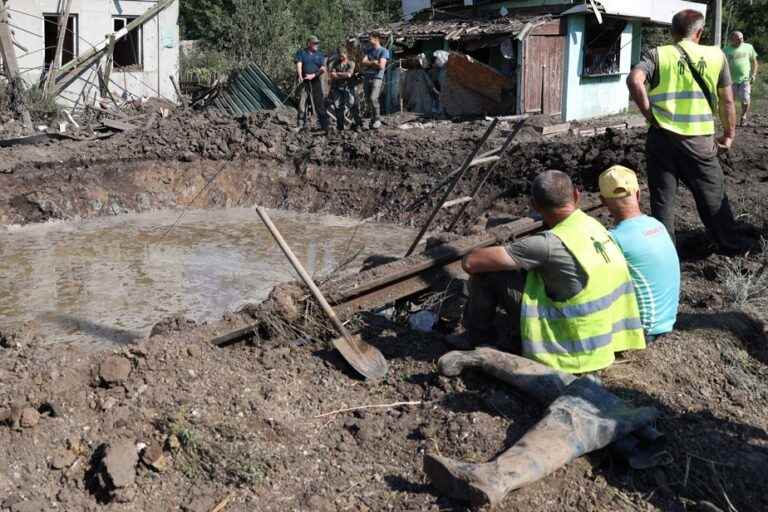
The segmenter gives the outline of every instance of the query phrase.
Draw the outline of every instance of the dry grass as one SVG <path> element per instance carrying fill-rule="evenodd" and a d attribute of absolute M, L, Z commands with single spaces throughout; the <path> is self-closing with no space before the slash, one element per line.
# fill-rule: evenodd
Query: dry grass
<path fill-rule="evenodd" d="M 724 264 L 718 275 L 723 287 L 726 302 L 737 308 L 751 307 L 763 311 L 768 305 L 768 240 L 762 238 L 759 253 L 741 258 L 729 258 Z"/>

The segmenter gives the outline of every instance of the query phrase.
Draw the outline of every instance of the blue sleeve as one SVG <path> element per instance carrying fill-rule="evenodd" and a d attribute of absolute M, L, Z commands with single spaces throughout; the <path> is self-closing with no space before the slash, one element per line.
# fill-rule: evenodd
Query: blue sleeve
<path fill-rule="evenodd" d="M 295 55 L 294 58 L 294 63 L 302 62 L 303 61 L 302 54 L 303 50 L 298 50 Z"/>

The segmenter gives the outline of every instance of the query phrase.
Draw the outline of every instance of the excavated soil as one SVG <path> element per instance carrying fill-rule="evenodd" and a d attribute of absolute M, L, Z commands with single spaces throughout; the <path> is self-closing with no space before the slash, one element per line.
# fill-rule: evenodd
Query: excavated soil
<path fill-rule="evenodd" d="M 406 224 L 419 224 L 437 199 L 411 210 L 405 208 L 432 188 L 467 157 L 489 122 L 445 123 L 431 129 L 389 129 L 378 132 L 342 132 L 326 137 L 308 133 L 292 133 L 289 113 L 262 113 L 236 119 L 182 112 L 175 116 L 153 121 L 158 125 L 145 130 L 117 134 L 106 140 L 54 142 L 48 145 L 20 146 L 0 150 L 0 222 L 7 224 L 115 214 L 191 205 L 198 208 L 260 205 L 306 211 L 376 218 Z M 547 168 L 566 169 L 587 186 L 593 188 L 596 174 L 609 163 L 618 162 L 637 168 L 643 166 L 642 144 L 635 134 L 621 132 L 580 140 L 569 138 L 542 141 L 531 126 L 518 137 L 520 144 L 503 160 L 463 220 L 463 227 L 485 221 L 490 216 L 527 211 L 525 196 L 528 178 Z M 469 194 L 478 178 L 477 172 L 469 174 L 456 188 L 456 196 Z M 484 152 L 503 143 L 504 123 L 487 144 Z M 438 224 L 450 215 L 447 210 L 438 217 Z"/>
<path fill-rule="evenodd" d="M 465 510 L 464 505 L 439 496 L 424 477 L 421 460 L 426 451 L 476 463 L 493 458 L 519 438 L 544 412 L 532 400 L 476 372 L 451 380 L 437 375 L 435 361 L 449 349 L 442 338 L 457 322 L 456 308 L 449 300 L 443 306 L 437 332 L 417 333 L 408 328 L 409 303 L 379 314 L 365 314 L 354 323 L 391 363 L 388 377 L 375 385 L 361 382 L 325 342 L 290 338 L 264 338 L 222 349 L 209 344 L 210 339 L 253 321 L 247 314 L 233 315 L 207 326 L 176 318 L 156 328 L 156 335 L 136 345 L 117 346 L 109 353 L 89 354 L 72 347 L 47 347 L 32 323 L 0 337 L 0 411 L 13 418 L 0 428 L 0 510 L 228 511 L 277 510 Z M 262 115 L 234 121 L 209 116 L 161 120 L 159 127 L 136 135 L 122 134 L 100 142 L 70 142 L 0 151 L 7 174 L 0 175 L 0 209 L 4 223 L 18 223 L 186 205 L 215 176 L 195 207 L 244 206 L 252 204 L 366 216 L 384 211 L 387 219 L 406 224 L 420 221 L 427 209 L 414 216 L 401 208 L 457 166 L 481 132 L 484 124 L 457 124 L 434 129 L 336 135 L 329 139 L 288 132 L 285 120 Z M 683 192 L 679 211 L 683 283 L 678 329 L 642 353 L 630 356 L 600 374 L 608 388 L 634 405 L 655 405 L 663 414 L 656 427 L 666 435 L 674 464 L 646 471 L 632 470 L 606 450 L 581 458 L 539 482 L 511 494 L 501 509 L 526 511 L 719 510 L 760 511 L 768 509 L 768 386 L 768 346 L 764 324 L 764 303 L 757 299 L 750 308 L 737 308 L 728 296 L 721 269 L 730 264 L 756 270 L 767 258 L 759 254 L 729 259 L 710 253 L 689 193 Z M 526 211 L 525 180 L 543 168 L 562 168 L 590 190 L 597 173 L 610 163 L 623 163 L 644 171 L 642 132 L 621 132 L 585 139 L 564 138 L 542 141 L 530 134 L 485 190 L 458 232 L 472 231 Z M 766 231 L 768 116 L 759 115 L 754 126 L 741 130 L 727 170 L 727 184 L 740 218 Z"/>

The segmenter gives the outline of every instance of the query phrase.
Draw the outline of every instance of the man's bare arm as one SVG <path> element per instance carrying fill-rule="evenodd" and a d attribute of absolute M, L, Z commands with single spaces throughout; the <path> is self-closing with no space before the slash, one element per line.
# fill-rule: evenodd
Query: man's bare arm
<path fill-rule="evenodd" d="M 301 61 L 300 61 L 296 63 L 296 68 L 299 82 L 303 80 L 303 65 Z"/>
<path fill-rule="evenodd" d="M 341 78 L 352 78 L 352 76 L 354 76 L 355 65 L 352 61 L 349 64 L 349 70 L 345 72 L 336 72 L 336 77 Z"/>
<path fill-rule="evenodd" d="M 641 69 L 635 68 L 630 73 L 626 81 L 630 94 L 643 116 L 651 123 L 655 122 L 653 117 L 649 97 L 645 85 L 647 77 L 646 73 Z"/>
<path fill-rule="evenodd" d="M 736 133 L 736 109 L 732 86 L 718 88 L 719 110 L 719 116 L 723 126 L 723 135 L 716 140 L 721 150 L 726 151 L 730 148 Z"/>
<path fill-rule="evenodd" d="M 517 261 L 512 258 L 504 247 L 498 246 L 485 248 L 475 249 L 462 259 L 462 267 L 469 275 L 483 273 L 504 271 L 519 270 L 521 267 Z"/>
<path fill-rule="evenodd" d="M 751 81 L 755 80 L 757 76 L 759 66 L 757 58 L 756 57 L 752 59 L 751 64 Z"/>

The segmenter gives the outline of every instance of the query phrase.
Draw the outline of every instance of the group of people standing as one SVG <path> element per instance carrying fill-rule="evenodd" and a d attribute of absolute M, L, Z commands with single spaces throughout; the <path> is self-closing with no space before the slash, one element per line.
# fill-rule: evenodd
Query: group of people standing
<path fill-rule="evenodd" d="M 350 46 L 338 48 L 330 60 L 319 50 L 320 40 L 315 36 L 309 37 L 306 48 L 298 51 L 295 57 L 299 94 L 299 106 L 297 124 L 297 130 L 306 129 L 308 125 L 307 113 L 310 104 L 322 130 L 328 131 L 329 127 L 326 99 L 322 76 L 327 73 L 330 86 L 329 100 L 334 109 L 336 120 L 336 129 L 342 131 L 345 126 L 345 117 L 347 110 L 351 113 L 353 120 L 352 129 L 362 128 L 363 124 L 357 92 L 357 85 L 362 79 L 365 101 L 370 114 L 369 129 L 378 129 L 382 126 L 380 118 L 380 98 L 387 64 L 390 58 L 388 50 L 382 46 L 380 34 L 374 33 L 369 36 L 370 44 L 364 52 L 360 65 L 350 58 Z"/>

